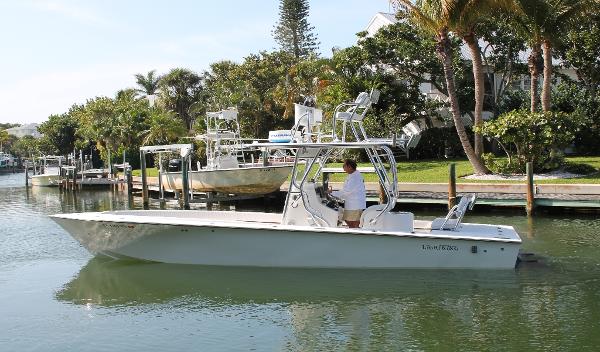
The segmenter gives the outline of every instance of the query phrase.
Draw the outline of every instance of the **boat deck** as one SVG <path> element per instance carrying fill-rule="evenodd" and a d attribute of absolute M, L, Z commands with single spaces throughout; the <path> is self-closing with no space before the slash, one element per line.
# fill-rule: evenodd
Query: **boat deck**
<path fill-rule="evenodd" d="M 114 223 L 164 225 L 175 226 L 206 227 L 223 228 L 240 228 L 298 232 L 330 233 L 364 235 L 410 237 L 439 238 L 451 240 L 472 240 L 501 242 L 520 243 L 521 239 L 511 226 L 472 224 L 462 223 L 456 231 L 431 230 L 429 222 L 415 220 L 415 228 L 413 232 L 407 232 L 365 229 L 359 228 L 286 225 L 281 224 L 283 214 L 248 212 L 210 211 L 194 210 L 187 211 L 169 210 L 134 210 L 132 211 L 118 211 L 65 214 L 54 215 L 53 217 L 86 221 Z"/>

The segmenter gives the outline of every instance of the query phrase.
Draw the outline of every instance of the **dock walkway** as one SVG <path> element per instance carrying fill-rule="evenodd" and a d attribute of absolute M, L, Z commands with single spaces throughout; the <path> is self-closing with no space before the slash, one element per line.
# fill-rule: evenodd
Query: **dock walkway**
<path fill-rule="evenodd" d="M 535 207 L 555 207 L 600 210 L 600 184 L 535 184 Z M 524 208 L 526 204 L 526 185 L 511 183 L 457 183 L 457 196 L 476 193 L 478 197 L 477 204 L 498 207 L 509 207 Z M 401 204 L 415 204 L 444 206 L 448 204 L 448 185 L 444 183 L 398 183 L 399 193 L 397 202 Z M 379 184 L 375 182 L 365 182 L 369 202 L 377 202 L 379 198 Z M 157 177 L 148 177 L 148 187 L 150 191 L 158 191 L 158 182 Z M 133 187 L 137 190 L 141 189 L 141 178 L 133 177 Z M 328 182 L 335 189 L 340 189 L 344 183 L 341 182 Z M 286 181 L 281 187 L 280 191 L 287 192 L 289 185 Z"/>
<path fill-rule="evenodd" d="M 535 206 L 540 207 L 558 207 L 600 209 L 600 185 L 586 184 L 537 184 L 535 188 Z M 526 188 L 525 184 L 479 183 L 458 183 L 457 188 L 457 196 L 476 193 L 478 197 L 477 204 L 503 207 L 526 207 Z M 399 195 L 397 199 L 397 203 L 431 205 L 446 205 L 448 201 L 448 185 L 444 183 L 398 183 Z M 375 182 L 365 182 L 369 202 L 378 200 L 379 184 Z M 333 189 L 339 189 L 344 184 L 340 182 L 329 182 Z M 285 183 L 282 187 L 281 191 L 287 191 L 289 184 Z"/>

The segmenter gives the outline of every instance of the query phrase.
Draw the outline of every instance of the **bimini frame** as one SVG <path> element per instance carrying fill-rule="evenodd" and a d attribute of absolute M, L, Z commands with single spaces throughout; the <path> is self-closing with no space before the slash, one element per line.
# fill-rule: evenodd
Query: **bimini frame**
<path fill-rule="evenodd" d="M 354 149 L 363 149 L 368 156 L 374 168 L 385 196 L 386 202 L 377 216 L 373 218 L 372 223 L 377 222 L 381 215 L 390 211 L 395 207 L 398 192 L 397 183 L 397 166 L 391 149 L 393 145 L 391 141 L 372 142 L 363 141 L 361 142 L 301 143 L 261 143 L 254 146 L 275 149 L 292 149 L 296 151 L 296 156 L 284 209 L 283 217 L 285 220 L 288 209 L 301 199 L 306 209 L 314 222 L 323 226 L 334 227 L 336 224 L 329 224 L 310 204 L 307 199 L 308 194 L 305 188 L 307 183 L 317 181 L 328 161 L 345 150 Z M 298 167 L 301 163 L 304 167 Z"/>

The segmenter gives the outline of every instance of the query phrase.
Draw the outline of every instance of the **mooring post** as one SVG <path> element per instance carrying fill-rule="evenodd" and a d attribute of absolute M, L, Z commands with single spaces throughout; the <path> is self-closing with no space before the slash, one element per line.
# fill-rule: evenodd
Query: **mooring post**
<path fill-rule="evenodd" d="M 161 203 L 165 201 L 164 196 L 164 191 L 162 183 L 162 172 L 163 174 L 162 167 L 162 153 L 159 152 L 159 156 L 158 175 L 158 179 L 159 195 L 160 201 Z"/>
<path fill-rule="evenodd" d="M 449 173 L 448 194 L 448 209 L 450 209 L 456 205 L 456 174 L 455 170 L 456 164 L 454 163 L 450 163 L 449 166 Z"/>
<path fill-rule="evenodd" d="M 26 160 L 25 163 L 25 182 L 26 188 L 29 184 L 28 179 L 29 181 L 28 168 L 28 164 Z"/>
<path fill-rule="evenodd" d="M 533 163 L 529 161 L 526 165 L 527 183 L 526 189 L 527 191 L 526 198 L 527 196 L 526 211 L 528 216 L 534 215 L 533 214 L 535 206 L 534 188 L 533 171 Z"/>
<path fill-rule="evenodd" d="M 189 196 L 189 191 L 188 168 L 188 162 L 187 157 L 182 157 L 181 163 L 182 167 L 182 193 L 183 207 L 186 211 L 190 209 Z"/>
<path fill-rule="evenodd" d="M 65 187 L 64 182 L 64 175 L 65 171 L 61 168 L 59 170 L 59 184 L 58 182 L 59 191 L 63 191 Z"/>
<path fill-rule="evenodd" d="M 128 196 L 131 196 L 133 193 L 133 188 L 132 171 L 131 166 L 126 166 L 125 169 Z"/>
<path fill-rule="evenodd" d="M 78 190 L 77 179 L 77 168 L 76 163 L 73 168 L 73 191 Z"/>
<path fill-rule="evenodd" d="M 140 151 L 140 164 L 141 168 L 142 186 L 142 198 L 143 208 L 145 209 L 149 209 L 148 187 L 147 181 L 146 158 L 146 154 L 144 151 Z"/>

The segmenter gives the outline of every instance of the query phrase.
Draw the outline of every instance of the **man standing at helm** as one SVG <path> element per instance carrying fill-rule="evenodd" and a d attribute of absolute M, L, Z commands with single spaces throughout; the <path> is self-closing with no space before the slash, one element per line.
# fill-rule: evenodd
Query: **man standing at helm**
<path fill-rule="evenodd" d="M 341 190 L 337 191 L 328 190 L 334 196 L 344 200 L 344 210 L 342 218 L 347 224 L 349 228 L 358 228 L 360 223 L 360 219 L 363 211 L 366 207 L 366 191 L 363 178 L 361 174 L 357 169 L 357 165 L 355 161 L 351 159 L 346 159 L 343 165 L 343 169 L 348 175 Z"/>

